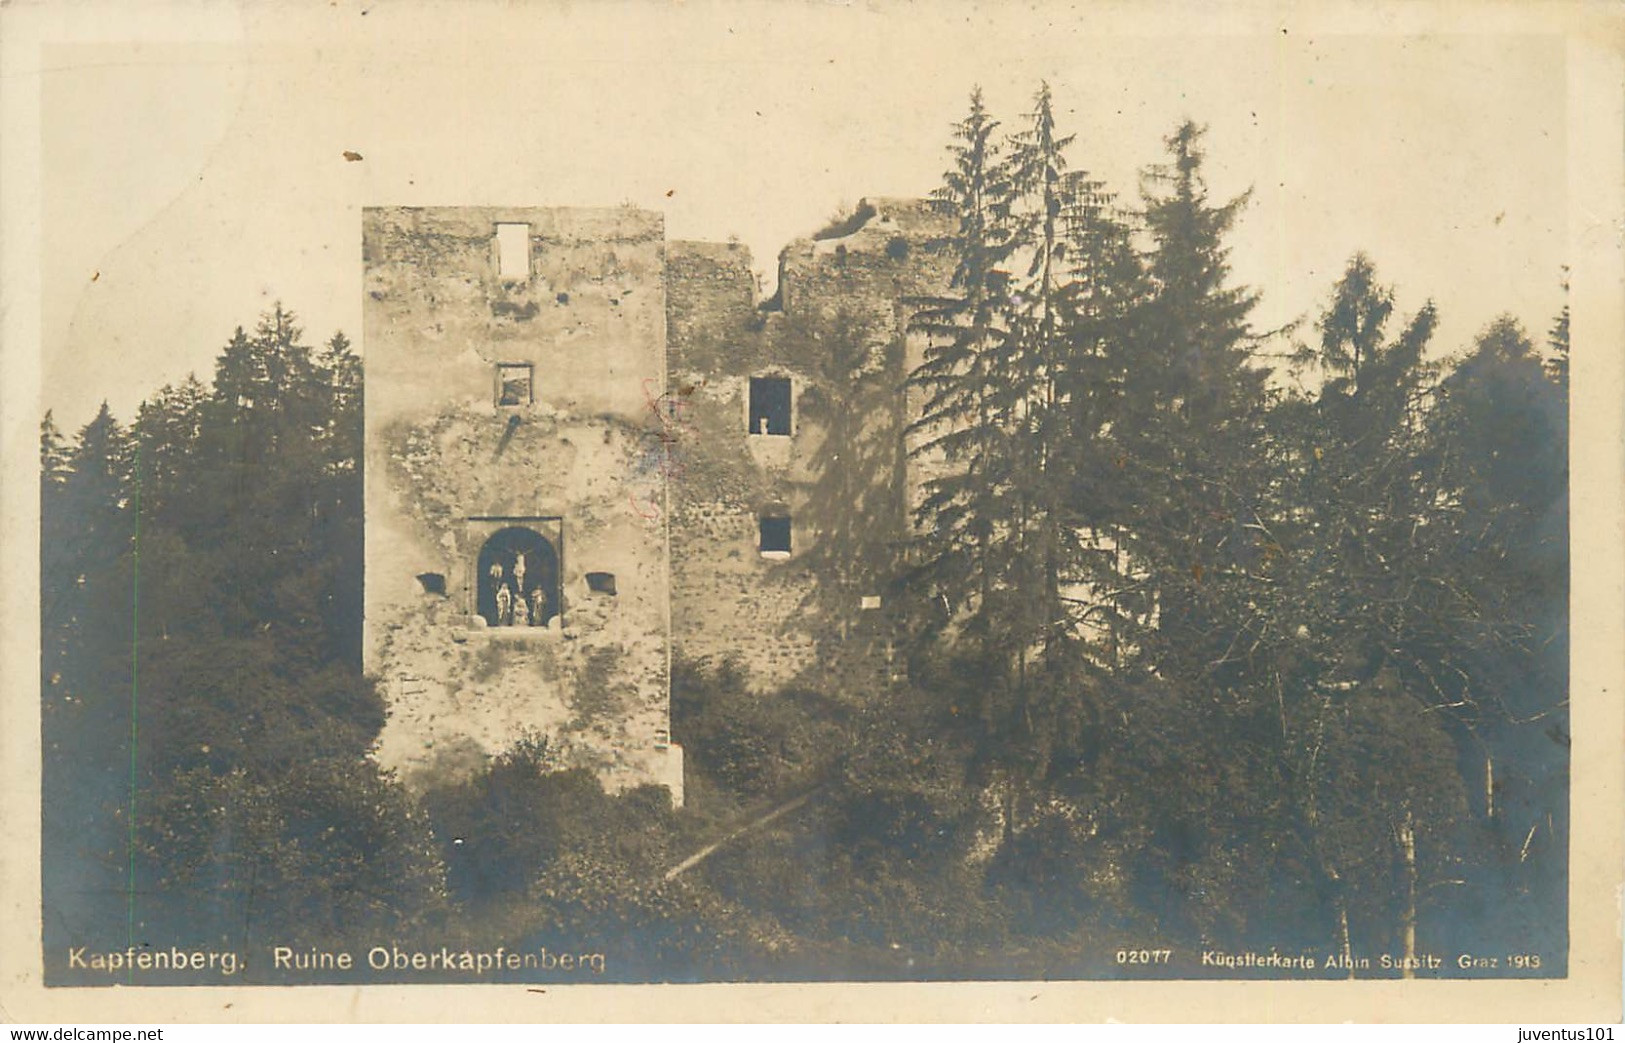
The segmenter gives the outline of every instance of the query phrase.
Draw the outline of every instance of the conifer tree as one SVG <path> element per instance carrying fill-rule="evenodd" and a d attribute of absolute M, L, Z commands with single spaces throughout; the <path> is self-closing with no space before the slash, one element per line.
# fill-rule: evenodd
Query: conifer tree
<path fill-rule="evenodd" d="M 1257 595 L 1270 576 L 1268 513 L 1271 499 L 1265 377 L 1251 359 L 1258 337 L 1248 320 L 1258 296 L 1231 283 L 1227 239 L 1248 196 L 1214 203 L 1205 184 L 1201 128 L 1187 121 L 1165 139 L 1169 161 L 1146 170 L 1135 236 L 1146 248 L 1139 258 L 1128 248 L 1128 230 L 1099 186 L 1080 181 L 1073 223 L 1078 266 L 1101 274 L 1077 294 L 1073 331 L 1084 350 L 1071 399 L 1095 432 L 1092 452 L 1079 461 L 1074 494 L 1092 546 L 1088 617 L 1102 628 L 1111 654 L 1099 658 L 1110 670 L 1102 719 L 1110 724 L 1093 792 L 1097 843 L 1122 861 L 1125 887 L 1138 907 L 1168 905 L 1170 894 L 1207 896 L 1173 903 L 1158 922 L 1189 933 L 1243 936 L 1268 914 L 1258 895 L 1283 883 L 1274 853 L 1290 849 L 1280 816 L 1280 783 L 1268 755 L 1266 706 L 1250 675 L 1269 614 Z M 1297 897 L 1281 893 L 1277 903 L 1291 909 Z"/>
<path fill-rule="evenodd" d="M 1068 435 L 1057 477 L 1080 544 L 1072 559 L 1071 591 L 1082 626 L 1094 636 L 1094 657 L 1108 671 L 1124 667 L 1123 649 L 1151 607 L 1140 578 L 1126 556 L 1123 533 L 1142 494 L 1126 480 L 1122 435 L 1139 426 L 1125 399 L 1130 372 L 1140 364 L 1141 326 L 1151 289 L 1142 260 L 1134 245 L 1131 218 L 1120 210 L 1106 184 L 1081 171 L 1068 173 L 1063 191 L 1062 227 L 1066 277 L 1061 300 L 1066 363 L 1056 372 L 1056 395 Z"/>
<path fill-rule="evenodd" d="M 1022 610 L 1033 615 L 1032 623 L 1019 628 L 1036 637 L 1046 656 L 1070 636 L 1066 608 L 1060 600 L 1060 583 L 1078 556 L 1076 529 L 1066 507 L 1063 475 L 1078 436 L 1060 400 L 1060 385 L 1071 364 L 1071 343 L 1065 335 L 1063 263 L 1066 246 L 1061 219 L 1065 203 L 1066 150 L 1074 137 L 1057 135 L 1048 83 L 1040 85 L 1026 128 L 1014 136 L 1011 146 L 1012 183 L 1019 205 L 1017 239 L 1029 260 L 1024 278 L 1016 280 L 1009 304 L 1009 335 L 1001 361 L 1004 394 L 1010 396 L 1015 447 L 1010 494 L 1018 500 L 1014 522 L 1015 585 L 1023 591 Z"/>
<path fill-rule="evenodd" d="M 1012 310 L 1031 326 L 1040 355 L 1026 364 L 1052 377 L 1057 360 L 1046 356 L 1058 347 L 1066 245 L 1063 222 L 1068 188 L 1066 151 L 1076 138 L 1072 135 L 1058 136 L 1053 110 L 1053 101 L 1048 84 L 1042 82 L 1026 127 L 1011 138 L 1009 163 L 1011 188 L 1022 206 L 1017 219 L 1016 243 L 1029 255 L 1025 280 L 1019 281 Z M 1053 398 L 1052 378 L 1038 389 Z M 1045 404 L 1041 398 L 1034 406 Z"/>
<path fill-rule="evenodd" d="M 948 639 L 950 663 L 936 659 L 928 645 L 923 663 L 944 669 L 939 679 L 955 716 L 960 716 L 978 750 L 972 764 L 986 783 L 1008 745 L 1002 710 L 1008 699 L 1007 649 L 993 629 L 1001 591 L 1010 578 L 1002 573 L 1003 541 L 1009 534 L 1007 486 L 1014 466 L 1013 410 L 1017 395 L 1008 382 L 1010 261 L 1019 244 L 1014 210 L 1016 194 L 1009 165 L 993 135 L 999 123 L 985 110 L 979 88 L 972 93 L 969 113 L 954 129 L 950 166 L 932 204 L 955 222 L 955 264 L 948 295 L 923 301 L 910 326 L 928 339 L 923 358 L 908 381 L 922 395 L 919 412 L 910 425 L 916 464 L 928 475 L 917 511 L 920 562 L 911 579 L 944 609 L 937 623 Z M 1006 828 L 1010 828 L 1014 787 L 1006 785 Z"/>
<path fill-rule="evenodd" d="M 1321 377 L 1314 395 L 1280 403 L 1272 418 L 1283 471 L 1269 527 L 1279 549 L 1257 600 L 1268 608 L 1260 642 L 1270 650 L 1254 675 L 1264 703 L 1272 686 L 1279 711 L 1282 776 L 1296 781 L 1292 804 L 1303 841 L 1313 856 L 1338 949 L 1392 946 L 1413 954 L 1430 887 L 1459 854 L 1453 847 L 1467 801 L 1443 715 L 1450 711 L 1437 679 L 1451 666 L 1448 632 L 1437 595 L 1445 566 L 1422 535 L 1435 523 L 1436 478 L 1424 420 L 1437 368 L 1424 359 L 1437 314 L 1429 301 L 1393 336 L 1388 329 L 1396 311 L 1393 290 L 1379 283 L 1369 257 L 1354 255 L 1318 323 L 1319 345 L 1300 349 L 1296 359 Z"/>
<path fill-rule="evenodd" d="M 133 431 L 142 456 L 142 478 L 143 510 L 148 517 L 159 518 L 195 534 L 197 526 L 190 523 L 190 515 L 196 508 L 193 466 L 203 429 L 208 390 L 194 375 L 177 385 L 165 385 L 139 407 Z"/>
<path fill-rule="evenodd" d="M 1259 299 L 1249 288 L 1230 286 L 1227 237 L 1249 196 L 1245 193 L 1219 205 L 1210 201 L 1203 176 L 1202 128 L 1186 121 L 1166 139 L 1170 162 L 1148 170 L 1143 221 L 1151 243 L 1146 269 L 1153 290 L 1139 313 L 1135 355 L 1125 362 L 1125 421 L 1120 430 L 1124 480 L 1136 491 L 1136 504 L 1121 532 L 1132 569 L 1141 574 L 1156 615 L 1140 631 L 1138 644 L 1163 671 L 1175 670 L 1187 677 L 1208 676 L 1249 640 L 1247 630 L 1256 623 L 1240 591 L 1263 542 L 1256 526 L 1263 487 L 1265 373 L 1250 363 L 1256 336 L 1247 318 Z"/>
<path fill-rule="evenodd" d="M 332 567 L 323 571 L 328 582 L 314 596 L 332 652 L 354 663 L 360 662 L 364 575 L 362 445 L 364 393 L 361 362 L 344 333 L 338 331 L 318 351 L 311 376 L 325 397 L 324 420 L 316 440 L 321 474 L 311 537 L 313 547 L 323 547 L 331 555 Z"/>
<path fill-rule="evenodd" d="M 928 339 L 923 359 L 908 380 L 924 397 L 910 427 L 914 440 L 911 452 L 938 473 L 927 484 L 918 512 L 924 529 L 924 572 L 956 595 L 966 589 L 985 600 L 994 584 L 985 559 L 992 534 L 989 521 L 1008 449 L 1001 426 L 997 362 L 1008 334 L 1002 318 L 1010 276 L 1005 267 L 1017 245 L 1012 222 L 1014 195 L 1007 166 L 993 135 L 999 124 L 984 108 L 980 88 L 972 92 L 969 113 L 954 129 L 955 144 L 950 147 L 951 166 L 931 199 L 934 208 L 955 220 L 954 248 L 957 257 L 948 295 L 926 300 L 912 318 L 911 329 Z"/>
<path fill-rule="evenodd" d="M 56 545 L 66 560 L 74 604 L 69 625 L 81 632 L 128 635 L 130 590 L 127 576 L 119 575 L 119 563 L 132 552 L 133 516 L 130 503 L 134 459 L 130 436 L 104 401 L 93 419 L 82 428 L 69 455 L 67 473 L 61 486 L 60 507 L 66 526 L 41 536 Z M 128 644 L 114 641 L 106 654 L 108 664 L 118 664 L 128 652 Z"/>
<path fill-rule="evenodd" d="M 42 675 L 49 687 L 53 675 L 60 676 L 61 658 L 65 651 L 63 627 L 68 623 L 64 600 L 71 588 L 71 557 L 63 541 L 55 535 L 63 532 L 65 519 L 62 509 L 62 498 L 70 475 L 69 450 L 65 437 L 56 425 L 52 412 L 48 410 L 41 423 L 40 434 L 41 627 L 42 643 Z"/>
<path fill-rule="evenodd" d="M 1095 447 L 1098 430 L 1077 423 L 1084 418 L 1067 396 L 1081 387 L 1089 359 L 1069 327 L 1078 290 L 1067 262 L 1067 217 L 1073 205 L 1066 152 L 1075 138 L 1058 134 L 1049 85 L 1041 84 L 1025 125 L 1010 141 L 1011 184 L 1015 194 L 1016 238 L 1027 265 L 1008 298 L 1008 330 L 999 367 L 1003 379 L 998 393 L 1009 399 L 1011 446 L 1000 598 L 992 605 L 1010 663 L 1010 704 L 1002 714 L 1012 723 L 1002 741 L 1028 786 L 1042 787 L 1086 757 L 1096 711 L 1093 670 L 1080 624 L 1084 608 L 1075 594 L 1078 584 L 1090 579 L 1084 527 L 1072 494 L 1075 471 Z"/>
<path fill-rule="evenodd" d="M 47 530 L 42 545 L 43 606 L 58 619 L 46 638 L 47 924 L 53 940 L 120 942 L 129 917 L 175 938 L 234 946 L 254 940 L 263 923 L 292 940 L 335 941 L 366 925 L 399 926 L 436 908 L 439 869 L 411 800 L 366 756 L 383 722 L 383 703 L 373 683 L 360 675 L 358 627 L 361 607 L 360 369 L 342 334 L 316 353 L 303 345 L 292 315 L 278 306 L 249 333 L 238 330 L 218 362 L 213 388 L 191 379 L 153 394 L 127 433 L 104 407 L 65 455 L 49 418 L 40 436 Z M 104 896 L 118 909 L 76 902 L 76 889 Z"/>
<path fill-rule="evenodd" d="M 1449 514 L 1431 535 L 1441 557 L 1456 564 L 1443 614 L 1449 622 L 1453 670 L 1441 684 L 1453 703 L 1452 718 L 1473 730 L 1475 810 L 1488 825 L 1495 847 L 1484 868 L 1502 868 L 1501 892 L 1483 900 L 1505 901 L 1516 916 L 1507 918 L 1506 931 L 1522 929 L 1559 943 L 1567 860 L 1569 583 L 1568 442 L 1566 387 L 1548 375 L 1530 337 L 1516 320 L 1503 315 L 1481 332 L 1470 355 L 1441 383 L 1439 407 L 1432 419 L 1441 475 L 1440 498 Z"/>
<path fill-rule="evenodd" d="M 60 486 L 45 500 L 41 538 L 42 607 L 49 613 L 51 627 L 42 633 L 42 667 L 47 671 L 42 696 L 43 784 L 48 813 L 43 828 L 46 886 L 88 896 L 77 908 L 68 909 L 49 927 L 98 931 L 119 912 L 129 881 L 126 875 L 127 819 L 119 817 L 128 802 L 132 731 L 132 635 L 135 604 L 131 560 L 134 549 L 130 438 L 105 402 L 69 448 Z"/>
<path fill-rule="evenodd" d="M 1569 284 L 1566 267 L 1562 285 L 1565 301 L 1548 332 L 1548 343 L 1549 354 L 1545 364 L 1547 376 L 1563 391 L 1565 405 L 1567 393 L 1570 346 L 1570 307 L 1568 303 Z"/>
<path fill-rule="evenodd" d="M 1055 775 L 1081 756 L 1093 704 L 1074 603 L 1062 594 L 1077 578 L 1082 538 L 1067 496 L 1076 433 L 1059 391 L 1073 354 L 1065 323 L 1066 136 L 1057 134 L 1050 91 L 1042 86 L 1024 128 L 1010 142 L 1006 158 L 992 162 L 991 125 L 975 96 L 938 203 L 958 220 L 957 298 L 934 302 L 917 315 L 914 326 L 934 339 L 912 381 L 931 390 L 915 429 L 925 432 L 923 450 L 942 454 L 943 470 L 929 485 L 923 508 L 929 573 L 949 610 L 962 701 L 973 711 L 978 777 L 1001 793 L 1007 836 Z M 1024 274 L 1012 276 L 1002 265 L 1023 261 Z"/>
<path fill-rule="evenodd" d="M 312 376 L 326 392 L 326 415 L 320 438 L 327 456 L 326 469 L 333 473 L 353 472 L 361 452 L 359 441 L 363 403 L 363 376 L 361 360 L 354 352 L 348 338 L 341 331 L 336 333 L 317 351 Z"/>
<path fill-rule="evenodd" d="M 55 422 L 52 410 L 47 410 L 42 420 L 40 429 L 41 481 L 42 487 L 60 491 L 68 473 L 68 450 L 65 437 Z"/>

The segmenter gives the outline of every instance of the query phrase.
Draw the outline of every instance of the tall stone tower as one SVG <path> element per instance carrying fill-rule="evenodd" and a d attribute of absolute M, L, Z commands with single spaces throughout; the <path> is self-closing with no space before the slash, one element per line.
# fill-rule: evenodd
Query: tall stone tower
<path fill-rule="evenodd" d="M 558 764 L 592 767 L 612 790 L 645 783 L 665 784 L 682 801 L 682 753 L 671 741 L 669 711 L 671 606 L 663 403 L 666 383 L 665 239 L 661 215 L 636 209 L 458 208 L 368 208 L 363 217 L 366 515 L 365 667 L 385 681 L 390 712 L 377 756 L 409 782 L 425 773 L 466 771 L 528 735 L 544 736 Z"/>
<path fill-rule="evenodd" d="M 902 679 L 904 665 L 895 654 L 905 609 L 895 583 L 910 534 L 910 509 L 926 476 L 908 450 L 908 420 L 919 413 L 905 380 L 925 351 L 924 337 L 908 329 L 920 299 L 945 292 L 955 264 L 951 223 L 919 199 L 866 198 L 846 220 L 788 245 L 779 256 L 777 294 L 758 301 L 749 254 L 735 244 L 675 241 L 668 244 L 668 379 L 678 405 L 678 445 L 670 492 L 675 646 L 685 660 L 738 662 L 749 684 L 766 695 L 785 685 L 804 684 L 843 698 L 867 699 Z"/>

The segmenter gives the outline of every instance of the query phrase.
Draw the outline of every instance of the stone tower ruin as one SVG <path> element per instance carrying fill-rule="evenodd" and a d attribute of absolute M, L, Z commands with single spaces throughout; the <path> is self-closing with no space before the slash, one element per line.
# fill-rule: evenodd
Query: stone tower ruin
<path fill-rule="evenodd" d="M 409 782 L 425 773 L 467 770 L 525 738 L 543 739 L 558 764 L 590 767 L 610 789 L 656 783 L 682 802 L 682 749 L 672 741 L 669 697 L 672 657 L 737 660 L 760 692 L 806 676 L 834 690 L 882 688 L 897 678 L 887 593 L 919 484 L 919 464 L 906 453 L 907 373 L 924 348 L 906 329 L 913 302 L 945 287 L 952 264 L 944 222 L 919 200 L 867 200 L 846 223 L 790 245 L 780 257 L 778 295 L 761 301 L 748 252 L 741 245 L 665 240 L 662 215 L 631 208 L 369 208 L 363 213 L 366 514 L 365 667 L 384 683 L 390 712 L 377 756 Z"/>

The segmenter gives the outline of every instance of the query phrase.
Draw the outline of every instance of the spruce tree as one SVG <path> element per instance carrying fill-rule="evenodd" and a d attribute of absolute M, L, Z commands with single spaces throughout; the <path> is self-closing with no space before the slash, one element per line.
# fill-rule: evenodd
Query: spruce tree
<path fill-rule="evenodd" d="M 1130 374 L 1140 364 L 1141 327 L 1151 290 L 1144 263 L 1134 245 L 1132 217 L 1121 210 L 1105 184 L 1078 170 L 1067 175 L 1063 191 L 1062 233 L 1066 275 L 1061 301 L 1065 364 L 1055 373 L 1056 398 L 1068 432 L 1057 476 L 1068 513 L 1080 543 L 1072 557 L 1068 597 L 1095 647 L 1093 655 L 1103 668 L 1115 672 L 1127 664 L 1124 648 L 1132 645 L 1137 624 L 1149 614 L 1150 602 L 1125 550 L 1124 533 L 1143 494 L 1127 480 L 1122 434 L 1136 430 L 1138 423 L 1125 398 Z"/>
<path fill-rule="evenodd" d="M 82 938 L 102 938 L 110 925 L 123 925 L 127 892 L 131 747 L 135 735 L 132 632 L 135 612 L 132 454 L 128 434 L 105 402 L 69 448 L 59 487 L 45 500 L 41 541 L 42 608 L 49 612 L 51 628 L 41 634 L 44 676 L 42 711 L 44 823 L 42 852 L 46 901 L 62 911 L 45 917 L 50 940 L 66 939 L 56 931 L 78 932 Z"/>
<path fill-rule="evenodd" d="M 1157 908 L 1159 929 L 1199 935 L 1262 936 L 1269 903 L 1259 898 L 1281 884 L 1271 853 L 1284 849 L 1279 780 L 1268 753 L 1269 710 L 1251 676 L 1268 616 L 1257 592 L 1270 578 L 1268 514 L 1271 499 L 1265 375 L 1252 361 L 1259 339 L 1248 319 L 1258 297 L 1231 282 L 1227 239 L 1248 196 L 1215 203 L 1205 185 L 1201 127 L 1185 122 L 1166 139 L 1168 162 L 1147 169 L 1134 235 L 1145 251 L 1138 259 L 1126 247 L 1128 229 L 1098 187 L 1081 182 L 1073 223 L 1079 266 L 1103 274 L 1077 299 L 1075 329 L 1092 382 L 1075 387 L 1073 400 L 1096 431 L 1095 450 L 1079 463 L 1075 495 L 1091 535 L 1093 570 L 1088 613 L 1109 639 L 1102 720 L 1109 723 L 1095 789 L 1098 843 L 1122 861 L 1125 887 L 1135 908 Z M 1279 905 L 1292 909 L 1295 896 L 1280 894 Z"/>
<path fill-rule="evenodd" d="M 52 412 L 48 410 L 42 421 L 40 431 L 41 631 L 42 645 L 42 676 L 47 686 L 59 683 L 66 638 L 65 629 L 68 622 L 67 598 L 73 585 L 72 556 L 59 535 L 65 531 L 63 496 L 70 475 L 69 448 L 65 437 L 55 423 Z"/>
<path fill-rule="evenodd" d="M 985 600 L 994 580 L 986 565 L 996 496 L 1008 449 L 1001 425 L 997 362 L 1008 335 L 1002 316 L 1010 277 L 1006 265 L 1017 245 L 1012 220 L 1014 191 L 994 133 L 999 123 L 986 111 L 979 88 L 972 93 L 969 113 L 954 129 L 955 144 L 950 147 L 951 166 L 930 199 L 934 208 L 955 221 L 955 263 L 948 294 L 920 302 L 909 327 L 928 339 L 922 360 L 910 375 L 908 384 L 922 395 L 918 414 L 910 424 L 912 454 L 930 477 L 917 513 L 923 530 L 922 571 L 947 595 L 968 591 Z"/>
<path fill-rule="evenodd" d="M 1265 541 L 1257 526 L 1263 489 L 1265 372 L 1251 363 L 1256 337 L 1248 318 L 1259 298 L 1249 289 L 1230 285 L 1227 237 L 1248 198 L 1246 193 L 1218 205 L 1210 201 L 1203 176 L 1202 128 L 1187 121 L 1166 139 L 1170 162 L 1148 170 L 1143 219 L 1151 247 L 1145 262 L 1152 291 L 1138 315 L 1134 356 L 1125 363 L 1124 418 L 1118 429 L 1123 481 L 1135 490 L 1135 502 L 1122 529 L 1124 548 L 1153 609 L 1140 629 L 1137 645 L 1160 670 L 1191 678 L 1220 676 L 1238 648 L 1246 648 L 1258 619 L 1246 607 L 1246 577 Z"/>
<path fill-rule="evenodd" d="M 990 141 L 992 122 L 974 99 L 937 204 L 958 219 L 956 297 L 933 302 L 916 316 L 915 325 L 934 341 L 912 380 L 930 391 L 915 429 L 925 435 L 917 452 L 940 454 L 942 468 L 928 484 L 923 509 L 927 569 L 946 611 L 953 679 L 941 679 L 968 712 L 977 778 L 1000 793 L 1006 835 L 1013 833 L 1056 776 L 1068 772 L 1082 754 L 1094 703 L 1075 599 L 1067 595 L 1079 576 L 1083 536 L 1068 496 L 1078 434 L 1061 393 L 1074 352 L 1066 326 L 1066 137 L 1058 134 L 1046 85 L 1035 96 L 1033 111 L 1000 160 Z M 1003 266 L 1023 263 L 1020 275 Z"/>
<path fill-rule="evenodd" d="M 195 535 L 199 530 L 192 512 L 197 509 L 194 464 L 203 428 L 208 389 L 190 374 L 180 385 L 166 385 L 139 406 L 133 432 L 142 457 L 142 481 L 143 511 L 146 516 L 163 520 Z"/>
<path fill-rule="evenodd" d="M 1544 366 L 1547 375 L 1562 391 L 1566 406 L 1569 365 L 1570 343 L 1570 307 L 1568 303 L 1569 284 L 1566 267 L 1562 286 L 1565 302 L 1548 331 L 1548 356 Z"/>
<path fill-rule="evenodd" d="M 1568 436 L 1566 387 L 1549 376 L 1530 337 L 1516 320 L 1502 315 L 1479 335 L 1472 351 L 1440 385 L 1440 405 L 1431 420 L 1439 450 L 1440 500 L 1448 513 L 1429 535 L 1441 557 L 1455 564 L 1443 613 L 1450 622 L 1452 657 L 1442 686 L 1454 704 L 1451 717 L 1472 728 L 1475 808 L 1487 827 L 1492 849 L 1481 858 L 1479 901 L 1505 904 L 1504 938 L 1521 929 L 1561 950 L 1568 845 L 1569 713 L 1569 585 Z"/>
<path fill-rule="evenodd" d="M 1320 378 L 1314 394 L 1282 402 L 1272 417 L 1281 468 L 1278 505 L 1268 522 L 1278 550 L 1258 601 L 1268 607 L 1258 685 L 1265 694 L 1273 686 L 1279 710 L 1282 776 L 1293 780 L 1295 822 L 1314 861 L 1327 909 L 1326 928 L 1341 950 L 1387 946 L 1412 954 L 1433 886 L 1460 854 L 1455 845 L 1468 797 L 1456 768 L 1448 717 L 1451 700 L 1438 689 L 1452 662 L 1449 628 L 1437 593 L 1449 579 L 1426 534 L 1437 525 L 1435 471 L 1425 420 L 1437 370 L 1424 356 L 1438 317 L 1429 301 L 1395 334 L 1389 333 L 1396 306 L 1392 289 L 1379 283 L 1369 257 L 1354 255 L 1318 323 L 1318 345 L 1301 348 L 1296 359 Z"/>
<path fill-rule="evenodd" d="M 1003 744 L 1025 786 L 1041 792 L 1086 760 L 1097 713 L 1095 665 L 1082 624 L 1088 602 L 1078 597 L 1079 586 L 1091 580 L 1089 537 L 1073 494 L 1076 470 L 1096 449 L 1098 431 L 1069 399 L 1089 377 L 1089 357 L 1070 327 L 1078 294 L 1074 271 L 1067 263 L 1069 215 L 1077 182 L 1068 176 L 1067 150 L 1075 138 L 1058 134 L 1049 85 L 1041 84 L 1025 125 L 1010 141 L 1011 182 L 1016 196 L 1017 242 L 1027 264 L 1008 297 L 1008 336 L 1002 347 L 1000 393 L 1008 399 L 1012 448 L 1007 488 L 1002 597 L 992 606 L 1010 662 L 1011 696 Z"/>
<path fill-rule="evenodd" d="M 341 334 L 317 352 L 303 345 L 292 314 L 279 307 L 226 345 L 211 388 L 193 380 L 161 389 L 146 402 L 127 433 L 104 407 L 65 456 L 50 420 L 42 427 L 43 605 L 58 621 L 47 633 L 45 686 L 47 927 L 52 942 L 122 946 L 127 922 L 147 935 L 239 948 L 265 936 L 337 945 L 372 927 L 396 933 L 438 906 L 438 866 L 411 801 L 367 756 L 385 716 L 380 693 L 360 672 L 358 629 L 361 608 L 360 365 Z"/>
<path fill-rule="evenodd" d="M 947 294 L 920 302 L 909 328 L 927 339 L 923 357 L 907 381 L 921 398 L 909 428 L 915 469 L 927 475 L 915 514 L 920 531 L 911 582 L 937 614 L 916 659 L 916 678 L 941 691 L 978 752 L 971 763 L 981 781 L 988 782 L 1004 742 L 998 708 L 1006 702 L 1008 680 L 992 624 L 995 601 L 1002 583 L 999 543 L 1008 532 L 1005 491 L 1012 467 L 1011 397 L 1001 367 L 1011 334 L 1008 325 L 1009 262 L 1018 245 L 1010 170 L 993 135 L 999 123 L 985 110 L 979 88 L 971 94 L 969 114 L 956 125 L 944 182 L 932 195 L 933 207 L 954 221 L 953 248 L 957 259 Z"/>
<path fill-rule="evenodd" d="M 41 422 L 40 435 L 41 490 L 60 491 L 68 473 L 68 449 L 65 437 L 61 432 L 54 419 L 53 411 L 47 410 Z"/>

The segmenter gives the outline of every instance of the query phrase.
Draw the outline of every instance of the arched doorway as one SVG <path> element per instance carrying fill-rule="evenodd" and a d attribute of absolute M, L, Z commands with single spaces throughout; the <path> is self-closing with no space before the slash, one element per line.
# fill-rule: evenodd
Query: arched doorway
<path fill-rule="evenodd" d="M 544 626 L 559 613 L 558 574 L 559 565 L 557 551 L 548 540 L 533 530 L 522 526 L 511 526 L 494 532 L 483 544 L 477 560 L 477 612 L 491 627 Z"/>

